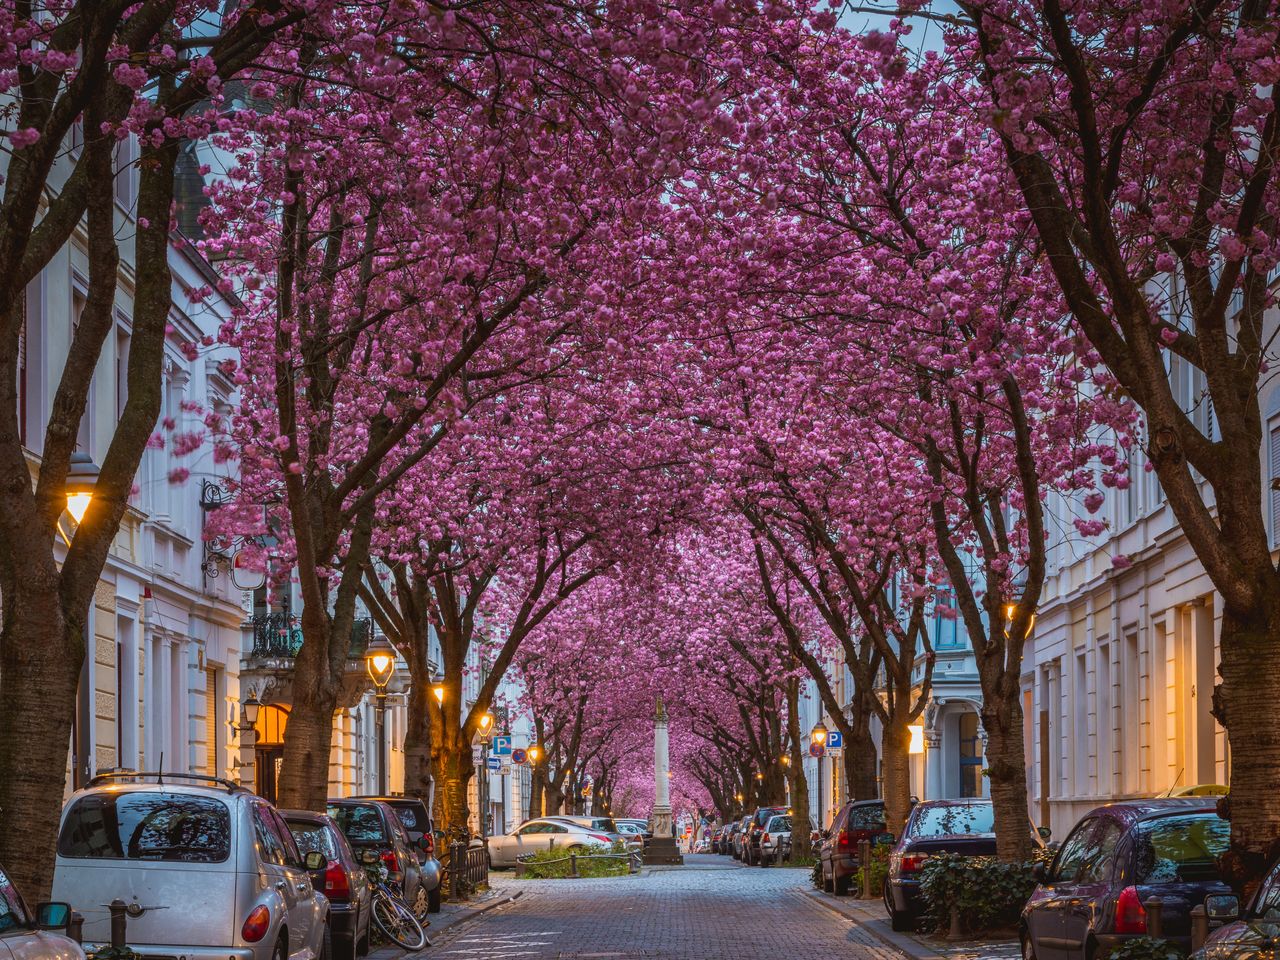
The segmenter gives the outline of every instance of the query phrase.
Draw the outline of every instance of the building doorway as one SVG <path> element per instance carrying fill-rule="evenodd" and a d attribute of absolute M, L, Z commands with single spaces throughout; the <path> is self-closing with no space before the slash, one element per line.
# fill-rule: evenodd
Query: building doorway
<path fill-rule="evenodd" d="M 979 716 L 971 711 L 965 711 L 958 718 L 960 798 L 979 798 L 983 796 L 983 784 L 982 780 L 983 758 L 982 741 L 979 732 Z"/>
<path fill-rule="evenodd" d="M 265 704 L 260 711 L 255 726 L 255 792 L 272 804 L 277 803 L 279 777 L 283 759 L 284 735 L 289 715 L 286 707 Z"/>

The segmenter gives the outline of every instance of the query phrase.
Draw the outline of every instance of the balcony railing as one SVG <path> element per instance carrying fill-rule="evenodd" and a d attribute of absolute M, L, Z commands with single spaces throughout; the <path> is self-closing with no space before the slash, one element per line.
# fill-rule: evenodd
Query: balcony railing
<path fill-rule="evenodd" d="M 251 657 L 257 659 L 290 659 L 296 656 L 302 644 L 302 630 L 290 615 L 282 613 L 252 615 L 246 626 L 252 625 L 253 635 Z M 348 658 L 353 659 L 362 658 L 368 647 L 372 634 L 372 620 L 366 617 L 354 620 Z"/>

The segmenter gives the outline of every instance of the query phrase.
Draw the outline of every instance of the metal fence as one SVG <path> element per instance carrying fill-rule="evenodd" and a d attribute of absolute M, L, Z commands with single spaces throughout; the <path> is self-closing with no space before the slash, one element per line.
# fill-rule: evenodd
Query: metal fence
<path fill-rule="evenodd" d="M 471 846 L 463 842 L 449 843 L 446 859 L 443 864 L 444 875 L 442 879 L 442 887 L 449 899 L 455 901 L 464 899 L 476 891 L 479 887 L 488 883 L 488 854 L 485 846 Z"/>
<path fill-rule="evenodd" d="M 268 614 L 258 614 L 251 617 L 247 623 L 254 630 L 251 657 L 261 659 L 287 659 L 296 657 L 302 643 L 302 631 L 295 618 L 285 613 L 276 612 Z M 352 658 L 361 658 L 368 647 L 372 633 L 372 620 L 368 618 L 357 618 L 353 623 L 351 643 L 348 656 Z"/>

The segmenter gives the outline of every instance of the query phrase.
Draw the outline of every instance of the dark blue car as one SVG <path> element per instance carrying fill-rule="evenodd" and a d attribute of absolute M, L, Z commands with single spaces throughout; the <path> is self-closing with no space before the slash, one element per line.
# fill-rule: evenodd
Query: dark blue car
<path fill-rule="evenodd" d="M 1076 825 L 1059 850 L 1051 866 L 1038 869 L 1040 883 L 1023 911 L 1021 930 L 1024 960 L 1092 960 L 1105 957 L 1124 940 L 1148 934 L 1146 903 L 1158 895 L 1162 902 L 1162 936 L 1186 950 L 1190 947 L 1190 910 L 1204 903 L 1207 896 L 1231 893 L 1219 876 L 1217 861 L 1228 845 L 1230 826 L 1217 815 L 1214 798 L 1175 798 L 1116 802 L 1094 809 Z"/>

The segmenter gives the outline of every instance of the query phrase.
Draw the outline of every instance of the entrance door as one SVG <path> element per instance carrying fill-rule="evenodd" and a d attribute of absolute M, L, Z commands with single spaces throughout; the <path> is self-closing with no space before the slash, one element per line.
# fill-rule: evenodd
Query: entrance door
<path fill-rule="evenodd" d="M 283 761 L 283 746 L 256 746 L 255 753 L 255 792 L 275 806 L 277 800 L 279 772 Z"/>
<path fill-rule="evenodd" d="M 979 732 L 979 716 L 974 712 L 966 711 L 957 718 L 959 749 L 959 782 L 961 798 L 981 798 L 983 794 L 983 755 L 982 742 Z"/>

